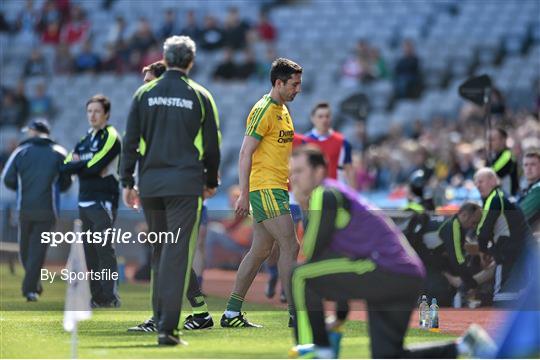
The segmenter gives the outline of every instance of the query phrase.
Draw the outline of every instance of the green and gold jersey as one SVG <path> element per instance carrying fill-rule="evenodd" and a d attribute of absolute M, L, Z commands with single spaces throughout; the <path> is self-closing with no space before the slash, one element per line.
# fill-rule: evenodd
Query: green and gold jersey
<path fill-rule="evenodd" d="M 271 98 L 267 93 L 262 99 L 258 101 L 252 109 L 247 120 L 246 135 L 254 137 L 261 141 L 252 157 L 252 165 L 250 177 L 250 191 L 265 189 L 282 189 L 287 191 L 288 187 L 289 165 L 289 158 L 292 151 L 292 143 L 294 135 L 294 128 L 293 123 L 287 108 L 285 105 L 280 105 Z"/>

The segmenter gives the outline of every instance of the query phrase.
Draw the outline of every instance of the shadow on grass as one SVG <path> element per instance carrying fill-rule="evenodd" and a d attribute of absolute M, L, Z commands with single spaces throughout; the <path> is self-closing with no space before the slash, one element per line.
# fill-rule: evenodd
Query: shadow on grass
<path fill-rule="evenodd" d="M 160 346 L 156 343 L 157 344 L 141 344 L 119 345 L 106 345 L 94 346 L 96 345 L 88 346 L 80 346 L 80 348 L 85 348 L 94 350 L 105 349 L 125 349 L 146 348 L 153 348 L 172 349 L 176 347 L 168 346 Z M 178 346 L 179 349 L 183 346 Z"/>
<path fill-rule="evenodd" d="M 79 333 L 85 337 L 113 337 L 117 339 L 121 337 L 129 338 L 130 339 L 136 337 L 148 336 L 152 336 L 157 337 L 157 333 L 153 332 L 129 332 L 126 330 L 84 330 Z"/>

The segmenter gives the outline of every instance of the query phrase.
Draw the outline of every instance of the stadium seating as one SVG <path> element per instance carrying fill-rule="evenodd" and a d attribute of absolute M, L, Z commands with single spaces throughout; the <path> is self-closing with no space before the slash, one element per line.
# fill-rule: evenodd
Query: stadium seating
<path fill-rule="evenodd" d="M 433 115 L 454 116 L 462 103 L 456 92 L 458 84 L 471 74 L 487 73 L 494 76 L 497 85 L 508 94 L 510 104 L 517 106 L 531 103 L 531 89 L 535 80 L 540 79 L 540 4 L 535 0 L 511 1 L 415 1 L 399 2 L 392 0 L 365 2 L 311 0 L 271 8 L 270 19 L 278 30 L 277 55 L 296 59 L 305 69 L 306 92 L 289 105 L 297 128 L 302 131 L 309 129 L 309 112 L 312 105 L 319 100 L 329 101 L 335 107 L 354 91 L 364 92 L 370 99 L 372 111 L 368 119 L 368 134 L 373 137 L 384 134 L 391 122 L 406 126 L 416 119 L 428 121 Z M 60 110 L 54 122 L 54 134 L 68 149 L 87 128 L 84 109 L 85 99 L 99 91 L 112 99 L 112 123 L 123 131 L 131 96 L 142 80 L 139 74 L 122 75 L 100 74 L 101 75 L 53 76 L 47 79 L 49 92 Z M 360 37 L 378 47 L 390 70 L 401 53 L 400 42 L 406 38 L 413 39 L 421 62 L 426 90 L 420 99 L 399 101 L 389 112 L 387 106 L 393 94 L 392 80 L 382 80 L 354 89 L 341 88 L 336 76 L 345 57 Z M 220 111 L 223 134 L 223 156 L 222 181 L 225 186 L 236 181 L 236 161 L 246 117 L 253 103 L 270 88 L 266 79 L 245 82 L 218 83 L 211 80 L 211 74 L 222 55 L 200 52 L 195 79 L 205 85 L 213 93 Z M 207 13 L 222 19 L 228 7 L 237 5 L 242 16 L 252 22 L 256 21 L 260 7 L 270 1 L 154 1 L 150 2 L 119 0 L 114 2 L 111 11 L 105 11 L 99 1 L 80 2 L 87 12 L 92 25 L 95 49 L 103 53 L 107 27 L 118 14 L 122 14 L 129 24 L 128 31 L 132 31 L 137 19 L 150 13 L 155 15 L 152 25 L 156 31 L 161 23 L 163 11 L 171 7 L 178 10 L 178 23 L 182 21 L 186 10 L 195 9 L 200 20 Z M 0 34 L 2 82 L 4 86 L 14 86 L 21 74 L 22 65 L 37 42 L 30 34 L 20 33 L 12 36 Z M 24 5 L 22 1 L 6 0 L 1 3 L 6 17 L 12 21 Z M 256 55 L 260 60 L 264 55 L 264 46 L 255 44 Z M 53 49 L 43 48 L 46 58 L 52 65 Z M 28 95 L 33 92 L 36 79 L 27 82 Z M 36 1 L 36 8 L 41 8 L 42 1 Z M 345 128 L 351 129 L 351 124 L 344 124 Z"/>

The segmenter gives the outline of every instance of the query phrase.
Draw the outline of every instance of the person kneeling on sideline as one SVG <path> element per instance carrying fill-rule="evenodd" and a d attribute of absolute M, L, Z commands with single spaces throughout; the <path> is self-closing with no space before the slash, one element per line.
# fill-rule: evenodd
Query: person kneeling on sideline
<path fill-rule="evenodd" d="M 294 150 L 291 161 L 291 179 L 294 195 L 304 209 L 309 208 L 307 225 L 303 245 L 306 262 L 293 271 L 291 285 L 296 314 L 295 335 L 297 346 L 304 349 L 311 344 L 312 356 L 316 358 L 332 358 L 336 356 L 330 345 L 324 318 L 323 299 L 337 301 L 340 306 L 338 313 L 338 327 L 345 321 L 347 311 L 343 305 L 348 299 L 363 299 L 367 301 L 369 330 L 371 341 L 371 356 L 375 358 L 427 357 L 438 358 L 454 358 L 463 353 L 473 352 L 479 343 L 491 342 L 489 338 L 478 326 L 472 327 L 464 337 L 455 341 L 424 345 L 412 348 L 404 348 L 403 344 L 410 317 L 419 295 L 425 270 L 420 260 L 397 227 L 376 208 L 368 203 L 349 187 L 334 180 L 328 179 L 326 161 L 320 150 L 308 145 Z"/>

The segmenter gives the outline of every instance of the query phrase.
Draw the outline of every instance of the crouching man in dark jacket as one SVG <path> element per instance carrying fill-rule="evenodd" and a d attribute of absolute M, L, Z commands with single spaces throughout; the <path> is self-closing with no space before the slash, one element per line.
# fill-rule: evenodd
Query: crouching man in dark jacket
<path fill-rule="evenodd" d="M 338 305 L 337 321 L 330 325 L 331 329 L 340 328 L 345 321 L 348 310 L 347 302 L 352 299 L 364 299 L 367 304 L 371 354 L 372 358 L 452 358 L 474 351 L 477 343 L 486 343 L 486 335 L 478 330 L 470 331 L 456 341 L 424 344 L 420 346 L 404 347 L 404 339 L 414 307 L 419 296 L 425 272 L 422 262 L 397 227 L 381 211 L 370 204 L 350 188 L 331 179 L 327 179 L 326 161 L 320 149 L 308 145 L 294 150 L 291 158 L 290 177 L 295 198 L 306 212 L 308 221 L 303 242 L 303 250 L 306 260 L 293 271 L 291 285 L 296 314 L 295 333 L 296 347 L 290 352 L 306 358 L 334 358 L 338 355 L 337 346 L 332 346 L 325 323 L 323 300 L 337 301 Z"/>

